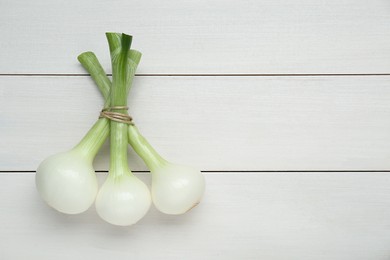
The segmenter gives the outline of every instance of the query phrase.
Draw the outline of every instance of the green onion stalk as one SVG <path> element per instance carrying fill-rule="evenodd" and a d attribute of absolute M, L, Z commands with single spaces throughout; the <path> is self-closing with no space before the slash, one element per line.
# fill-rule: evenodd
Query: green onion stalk
<path fill-rule="evenodd" d="M 108 177 L 100 189 L 97 195 L 95 204 L 98 215 L 104 220 L 112 224 L 123 226 L 132 225 L 141 219 L 149 210 L 151 203 L 151 198 L 150 193 L 146 185 L 132 174 L 128 166 L 127 155 L 128 138 L 127 133 L 128 124 L 112 120 L 110 124 L 110 167 Z M 130 48 L 132 37 L 126 34 L 110 33 L 106 33 L 110 49 L 113 79 L 111 88 L 106 93 L 110 93 L 110 107 L 116 107 L 120 108 L 127 107 L 127 98 L 136 69 L 141 56 L 140 52 L 134 51 L 130 52 Z M 127 109 L 116 109 L 117 113 L 127 115 Z"/>

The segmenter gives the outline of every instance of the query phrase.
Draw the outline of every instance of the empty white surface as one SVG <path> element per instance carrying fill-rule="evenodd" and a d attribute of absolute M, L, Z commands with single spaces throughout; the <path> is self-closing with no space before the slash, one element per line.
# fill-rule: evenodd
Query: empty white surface
<path fill-rule="evenodd" d="M 2 210 L 0 216 L 0 259 L 121 259 L 262 259 L 285 260 L 386 260 L 390 258 L 390 173 L 339 173 L 315 174 L 311 173 L 215 174 L 206 174 L 207 188 L 205 197 L 201 204 L 184 216 L 170 216 L 161 214 L 153 208 L 146 217 L 134 226 L 126 228 L 112 226 L 101 221 L 92 207 L 85 215 L 67 216 L 56 212 L 45 205 L 38 196 L 34 186 L 34 174 L 0 174 L 0 203 Z M 148 183 L 149 176 L 145 174 L 140 177 Z"/>
<path fill-rule="evenodd" d="M 1 1 L 0 6 L 0 29 L 1 33 L 0 50 L 0 73 L 85 73 L 77 64 L 76 56 L 84 51 L 91 50 L 95 51 L 105 67 L 109 69 L 109 59 L 104 33 L 108 31 L 126 32 L 135 36 L 133 46 L 144 54 L 138 73 L 312 73 L 390 73 L 390 2 L 386 0 L 331 0 L 323 1 L 301 0 L 263 0 L 227 1 L 223 0 L 173 1 L 103 1 L 87 0 L 49 1 L 45 0 L 25 1 Z"/>

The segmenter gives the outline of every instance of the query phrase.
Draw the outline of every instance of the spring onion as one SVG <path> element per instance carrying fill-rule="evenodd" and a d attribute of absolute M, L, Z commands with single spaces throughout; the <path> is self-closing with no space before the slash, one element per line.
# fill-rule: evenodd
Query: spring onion
<path fill-rule="evenodd" d="M 138 155 L 142 158 L 152 173 L 152 200 L 157 209 L 164 213 L 176 215 L 185 213 L 196 206 L 200 201 L 203 195 L 205 188 L 205 181 L 203 176 L 200 171 L 188 166 L 171 163 L 161 157 L 140 133 L 135 126 L 129 126 L 128 128 L 129 142 Z"/>
<path fill-rule="evenodd" d="M 151 202 L 150 192 L 145 184 L 133 175 L 129 168 L 127 158 L 127 147 L 128 143 L 127 128 L 127 124 L 114 121 L 111 121 L 110 158 L 110 165 L 109 174 L 107 179 L 101 188 L 96 199 L 96 211 L 100 217 L 111 224 L 124 226 L 134 224 L 144 216 L 150 208 Z M 127 106 L 127 98 L 137 65 L 128 54 L 132 39 L 130 35 L 111 33 L 107 33 L 107 38 L 109 42 L 112 66 L 113 81 L 111 89 L 111 106 Z M 127 110 L 118 111 L 123 114 L 127 114 Z"/>
<path fill-rule="evenodd" d="M 53 208 L 63 213 L 70 214 L 77 214 L 86 211 L 94 202 L 98 189 L 98 184 L 92 163 L 97 153 L 104 142 L 107 138 L 109 133 L 109 123 L 107 119 L 103 118 L 98 120 L 78 145 L 69 151 L 57 154 L 49 157 L 42 162 L 37 169 L 35 178 L 37 190 L 45 202 Z"/>
<path fill-rule="evenodd" d="M 152 201 L 158 210 L 167 214 L 183 214 L 198 204 L 204 192 L 205 186 L 204 178 L 200 171 L 190 167 L 169 162 L 159 155 L 141 134 L 136 126 L 129 120 L 122 121 L 103 112 L 101 116 L 80 142 L 71 150 L 48 157 L 39 165 L 36 175 L 36 187 L 43 200 L 51 207 L 63 213 L 70 214 L 76 214 L 84 212 L 95 202 L 96 211 L 101 218 L 107 222 L 115 225 L 126 226 L 136 223 L 148 212 Z M 78 60 L 90 74 L 105 98 L 104 111 L 114 110 L 122 118 L 129 118 L 127 112 L 127 97 L 138 65 L 141 57 L 141 53 L 130 48 L 132 40 L 130 35 L 115 33 L 106 33 L 110 51 L 112 70 L 112 83 L 107 76 L 95 55 L 91 52 L 86 52 L 79 55 Z M 143 160 L 152 173 L 152 182 L 151 193 L 146 185 L 131 173 L 127 159 L 127 148 L 128 142 Z M 109 173 L 102 187 L 99 189 L 92 163 L 97 153 L 110 134 L 110 164 Z"/>

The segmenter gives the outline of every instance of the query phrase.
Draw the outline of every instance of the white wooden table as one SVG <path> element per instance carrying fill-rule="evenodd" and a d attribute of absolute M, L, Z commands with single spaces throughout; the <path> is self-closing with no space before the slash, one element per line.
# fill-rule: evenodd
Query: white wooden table
<path fill-rule="evenodd" d="M 390 258 L 390 3 L 386 0 L 339 0 L 317 1 L 310 0 L 188 1 L 74 1 L 23 1 L 0 2 L 0 259 L 170 259 L 385 260 Z M 96 53 L 106 70 L 110 74 L 108 49 L 104 35 L 106 31 L 125 32 L 134 35 L 133 47 L 141 51 L 143 56 L 129 99 L 131 113 L 142 132 L 163 155 L 173 161 L 196 165 L 203 170 L 207 181 L 207 191 L 203 202 L 189 214 L 177 217 L 164 215 L 154 209 L 135 226 L 124 228 L 110 226 L 98 218 L 94 209 L 77 216 L 62 215 L 47 207 L 35 191 L 34 174 L 38 163 L 47 156 L 71 148 L 83 135 L 96 119 L 103 102 L 92 81 L 76 60 L 77 55 L 88 49 Z M 130 151 L 130 167 L 148 184 L 150 178 L 143 163 Z M 102 182 L 108 167 L 108 144 L 94 161 Z"/>

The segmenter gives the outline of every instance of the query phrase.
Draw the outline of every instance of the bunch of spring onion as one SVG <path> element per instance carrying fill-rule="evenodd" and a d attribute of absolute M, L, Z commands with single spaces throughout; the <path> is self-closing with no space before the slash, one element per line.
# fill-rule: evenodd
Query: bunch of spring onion
<path fill-rule="evenodd" d="M 58 211 L 68 214 L 78 214 L 84 212 L 95 202 L 96 210 L 100 217 L 111 224 L 123 226 L 131 225 L 137 222 L 148 212 L 152 201 L 157 209 L 166 214 L 182 214 L 188 211 L 198 204 L 204 192 L 205 186 L 204 178 L 200 171 L 187 166 L 170 163 L 158 154 L 141 134 L 128 115 L 127 110 L 127 97 L 138 65 L 141 57 L 141 53 L 130 48 L 133 36 L 117 33 L 106 33 L 110 51 L 112 70 L 112 83 L 107 76 L 95 55 L 91 52 L 86 52 L 79 55 L 78 60 L 90 74 L 105 99 L 105 104 L 101 116 L 79 143 L 71 150 L 48 157 L 39 165 L 36 175 L 36 187 L 43 200 L 50 206 Z M 110 166 L 108 175 L 103 185 L 99 188 L 92 162 L 107 137 L 110 136 Z M 128 143 L 143 160 L 152 173 L 151 193 L 147 186 L 130 171 L 127 158 L 127 147 Z"/>

